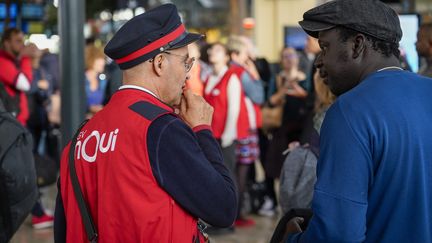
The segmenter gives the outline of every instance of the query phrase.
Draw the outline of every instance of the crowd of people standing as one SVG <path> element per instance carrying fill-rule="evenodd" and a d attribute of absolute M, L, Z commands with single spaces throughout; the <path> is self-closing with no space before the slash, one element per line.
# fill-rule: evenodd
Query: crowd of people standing
<path fill-rule="evenodd" d="M 145 89 L 146 100 L 157 103 L 157 108 L 176 108 L 176 114 L 190 126 L 184 134 L 193 131 L 200 143 L 196 148 L 212 147 L 210 154 L 217 157 L 219 150 L 223 158 L 215 162 L 208 159 L 216 179 L 221 174 L 237 209 L 234 223 L 227 228 L 229 218 L 218 218 L 202 209 L 204 197 L 197 203 L 179 194 L 180 190 L 168 179 L 164 180 L 162 173 L 175 177 L 171 169 L 157 166 L 151 160 L 155 155 L 157 159 L 161 151 L 151 152 L 153 142 L 149 142 L 149 161 L 158 184 L 174 198 L 179 199 L 191 211 L 217 223 L 208 229 L 209 233 L 233 232 L 236 227 L 251 227 L 256 224 L 249 214 L 254 213 L 263 216 L 273 216 L 278 213 L 280 203 L 283 214 L 288 212 L 292 207 L 312 208 L 314 187 L 317 180 L 315 171 L 320 171 L 321 175 L 332 177 L 328 168 L 317 168 L 318 159 L 344 159 L 335 146 L 343 147 L 348 144 L 332 143 L 328 140 L 323 140 L 327 152 L 320 154 L 320 131 L 326 114 L 330 113 L 326 126 L 325 138 L 331 137 L 330 130 L 337 134 L 337 122 L 345 118 L 338 116 L 335 110 L 345 108 L 344 112 L 353 112 L 347 106 L 356 93 L 363 100 L 366 96 L 358 91 L 337 101 L 336 97 L 347 93 L 346 87 L 329 85 L 327 78 L 333 66 L 343 64 L 324 60 L 326 44 L 322 41 L 337 35 L 342 44 L 354 36 L 360 41 L 371 42 L 371 54 L 380 53 L 376 67 L 391 63 L 395 65 L 378 69 L 369 79 L 390 79 L 389 68 L 394 72 L 401 72 L 398 49 L 393 45 L 385 45 L 369 36 L 361 37 L 348 28 L 334 26 L 322 30 L 303 25 L 309 36 L 302 51 L 287 45 L 280 51 L 280 63 L 269 64 L 265 58 L 256 57 L 257 51 L 251 39 L 245 36 L 230 36 L 225 40 L 208 43 L 197 37 L 185 45 L 165 50 L 163 45 L 155 56 L 121 63 L 120 70 L 115 63 L 116 51 L 108 51 L 110 58 L 106 57 L 102 48 L 93 41 L 88 42 L 85 49 L 85 72 L 82 79 L 86 94 L 86 117 L 91 118 L 100 115 L 115 119 L 103 110 L 115 93 L 119 103 L 123 104 L 119 94 L 121 68 L 127 74 L 138 75 L 135 69 L 130 70 L 137 65 L 151 65 L 156 70 L 157 55 L 163 61 L 165 57 L 186 57 L 184 65 L 187 75 L 185 83 L 181 88 L 184 94 L 168 104 L 155 101 L 154 97 L 164 99 Z M 4 70 L 0 74 L 0 97 L 6 108 L 24 126 L 31 132 L 34 142 L 33 154 L 38 165 L 55 167 L 53 182 L 43 176 L 38 183 L 41 188 L 56 181 L 60 159 L 60 84 L 57 56 L 38 48 L 33 44 L 24 45 L 24 33 L 17 28 L 5 30 L 2 36 L 0 55 L 0 64 Z M 418 73 L 432 78 L 432 24 L 426 23 L 421 25 L 416 46 L 419 55 L 426 60 Z M 209 103 L 214 111 L 210 124 L 188 124 L 185 106 L 176 107 L 180 101 L 203 105 L 208 113 L 211 109 L 203 104 Z M 32 225 L 37 229 L 53 226 L 54 218 L 38 199 L 32 211 Z M 313 226 L 304 234 L 292 234 L 289 240 L 307 237 L 317 230 L 317 218 L 326 214 L 318 209 Z M 161 137 L 168 124 L 178 122 L 177 118 L 158 123 L 163 129 L 148 125 L 149 132 Z M 341 197 L 329 199 L 329 194 L 322 193 L 321 198 L 315 198 L 315 207 L 326 200 L 343 201 Z M 135 95 L 139 85 L 125 84 L 120 89 Z M 147 119 L 155 114 L 139 106 L 134 111 Z M 350 120 L 350 124 L 339 128 L 351 132 L 351 123 L 359 126 L 356 130 L 361 131 L 363 127 L 358 121 Z M 404 73 L 399 75 L 421 82 L 426 87 L 426 79 Z M 295 194 L 298 181 L 307 179 L 302 188 L 302 196 Z M 264 169 L 265 179 L 257 182 L 256 175 L 259 166 Z M 332 187 L 321 180 L 318 185 L 330 191 L 343 185 L 339 184 Z M 204 139 L 210 133 L 219 146 L 214 146 L 213 141 Z M 294 171 L 295 165 L 303 166 L 309 171 Z M 346 134 L 338 134 L 354 144 L 360 141 L 347 138 Z M 90 126 L 98 127 L 97 118 L 90 120 Z M 188 55 L 181 55 L 172 50 L 187 51 Z M 174 131 L 178 133 L 184 124 L 179 123 Z M 364 155 L 362 148 L 356 148 L 357 155 Z M 365 51 L 356 45 L 352 44 L 359 53 Z M 169 138 L 157 142 L 172 143 Z M 275 190 L 280 179 L 280 192 Z M 59 182 L 59 189 L 68 189 L 67 184 L 61 187 Z M 361 203 L 366 203 L 365 198 L 359 196 Z M 258 184 L 262 186 L 259 193 L 256 188 Z M 188 181 L 184 179 L 179 180 L 186 185 Z M 57 200 L 64 206 L 61 196 Z M 391 39 L 379 36 L 390 43 Z M 341 70 L 340 75 L 350 76 Z M 166 161 L 173 159 L 166 154 Z M 158 109 L 156 115 L 164 115 Z M 374 58 L 365 54 L 369 61 Z M 130 53 L 125 53 L 124 57 L 129 58 Z M 347 197 L 358 197 L 349 193 Z M 183 208 L 179 207 L 177 212 L 182 212 Z M 198 145 L 191 139 L 190 144 Z M 201 96 L 205 101 L 197 100 Z M 170 86 L 163 86 L 168 91 Z M 335 153 L 328 154 L 329 149 Z M 189 44 L 188 50 L 183 48 Z M 340 217 L 346 219 L 347 214 Z M 397 35 L 399 30 L 393 30 Z M 223 162 L 224 167 L 218 167 Z M 331 106 L 336 101 L 336 106 Z"/>

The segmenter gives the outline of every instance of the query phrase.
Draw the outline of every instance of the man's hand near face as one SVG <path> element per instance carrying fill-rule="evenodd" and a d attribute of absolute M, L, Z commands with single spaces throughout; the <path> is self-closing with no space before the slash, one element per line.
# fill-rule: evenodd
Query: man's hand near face
<path fill-rule="evenodd" d="M 40 57 L 42 53 L 42 51 L 38 49 L 36 45 L 32 43 L 30 44 L 26 46 L 25 45 L 23 49 L 21 49 L 19 57 L 27 56 L 28 57 Z"/>
<path fill-rule="evenodd" d="M 213 113 L 214 110 L 212 106 L 207 103 L 202 96 L 197 95 L 193 94 L 191 90 L 185 89 L 181 100 L 180 107 L 179 115 L 183 120 L 185 122 L 192 128 L 193 128 L 199 125 L 211 125 Z"/>

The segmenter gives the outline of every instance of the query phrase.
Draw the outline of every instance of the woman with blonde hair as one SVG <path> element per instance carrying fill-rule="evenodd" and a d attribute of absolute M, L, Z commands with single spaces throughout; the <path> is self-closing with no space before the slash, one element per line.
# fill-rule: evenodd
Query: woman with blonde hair
<path fill-rule="evenodd" d="M 317 70 L 314 75 L 314 84 L 316 97 L 314 111 L 315 114 L 313 118 L 313 122 L 315 130 L 319 133 L 320 133 L 320 129 L 325 116 L 326 111 L 327 111 L 331 104 L 335 101 L 336 97 L 330 90 L 326 84 L 325 84 L 323 79 L 321 78 L 319 74 L 319 70 Z"/>

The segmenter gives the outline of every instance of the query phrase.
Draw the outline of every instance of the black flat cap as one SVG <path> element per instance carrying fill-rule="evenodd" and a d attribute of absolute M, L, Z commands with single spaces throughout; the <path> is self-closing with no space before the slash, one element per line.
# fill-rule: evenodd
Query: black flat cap
<path fill-rule="evenodd" d="M 191 33 L 187 32 L 184 25 L 182 23 L 179 15 L 176 6 L 172 4 L 165 4 L 152 9 L 140 15 L 136 16 L 123 25 L 105 47 L 104 53 L 115 61 L 119 65 L 121 69 L 128 69 L 148 60 L 158 54 L 166 50 L 179 48 L 187 45 L 202 38 L 203 35 Z"/>
<path fill-rule="evenodd" d="M 299 22 L 300 26 L 310 35 L 316 38 L 318 38 L 319 31 L 328 30 L 337 26 L 342 26 L 374 37 L 387 42 L 394 43 L 399 43 L 402 36 L 402 31 L 397 13 L 387 5 L 377 0 L 335 0 L 313 8 L 304 13 L 303 20 Z"/>

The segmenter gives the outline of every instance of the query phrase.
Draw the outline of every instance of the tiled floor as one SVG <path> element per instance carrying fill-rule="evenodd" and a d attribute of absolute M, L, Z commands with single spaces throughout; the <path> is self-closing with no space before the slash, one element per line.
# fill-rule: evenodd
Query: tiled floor
<path fill-rule="evenodd" d="M 267 243 L 270 241 L 271 235 L 276 223 L 276 219 L 259 217 L 254 217 L 257 223 L 257 225 L 253 227 L 241 229 L 236 229 L 234 233 L 226 235 L 220 236 L 211 236 L 211 242 L 214 243 Z M 30 222 L 26 222 L 20 229 L 14 237 L 10 243 L 53 243 L 53 229 L 37 230 L 33 230 L 31 227 Z"/>
<path fill-rule="evenodd" d="M 211 237 L 211 243 L 268 243 L 277 222 L 277 216 L 271 218 L 255 216 L 251 216 L 256 222 L 255 227 L 243 228 L 237 228 L 234 233 L 215 237 L 216 236 Z M 53 229 L 39 230 L 34 230 L 32 229 L 29 217 L 11 241 L 11 243 L 53 243 Z M 43 190 L 44 195 L 48 195 L 43 198 L 43 204 L 49 209 L 54 209 L 54 198 L 56 193 L 56 189 L 54 186 Z"/>
<path fill-rule="evenodd" d="M 271 237 L 274 229 L 275 229 L 277 222 L 277 216 L 271 218 L 256 216 L 251 217 L 256 221 L 256 225 L 254 227 L 244 228 L 237 228 L 233 234 L 215 237 L 211 237 L 211 242 L 214 243 L 266 243 L 270 242 Z"/>

